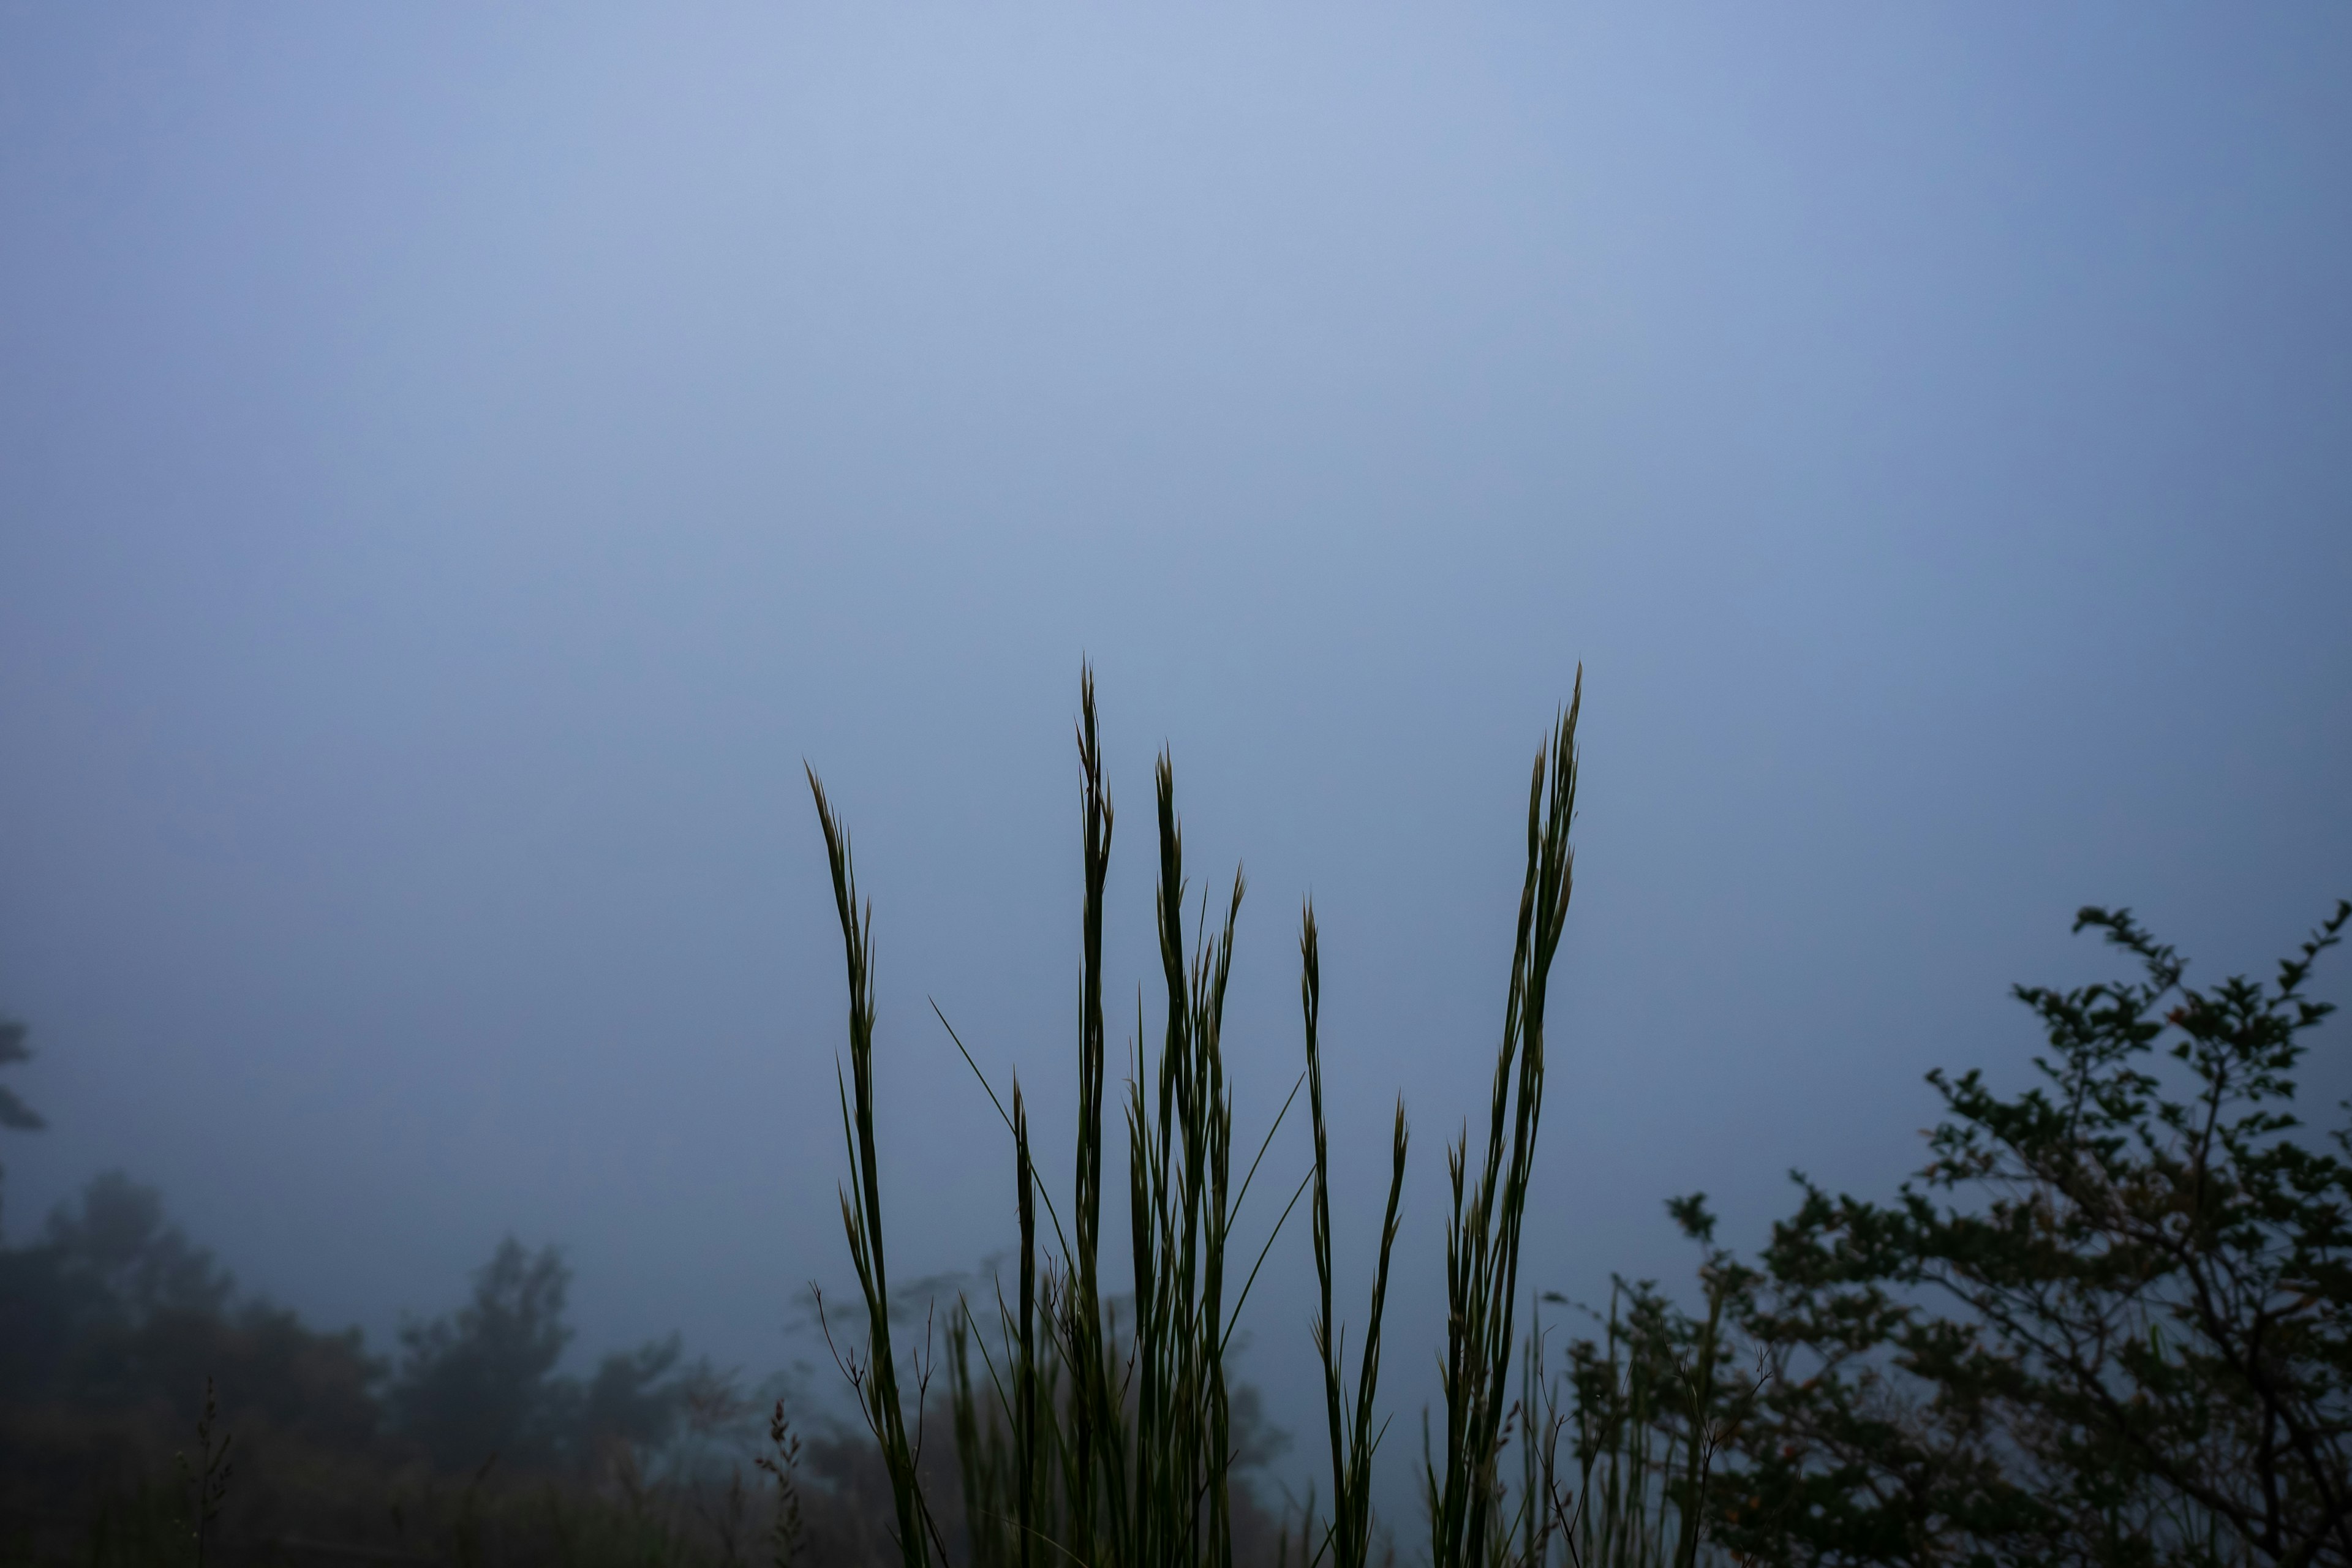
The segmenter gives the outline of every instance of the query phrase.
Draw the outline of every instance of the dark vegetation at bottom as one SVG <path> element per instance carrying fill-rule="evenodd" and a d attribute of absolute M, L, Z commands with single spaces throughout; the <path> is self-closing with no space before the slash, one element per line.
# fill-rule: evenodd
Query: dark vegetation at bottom
<path fill-rule="evenodd" d="M 321 1332 L 286 1309 L 244 1296 L 213 1256 L 167 1220 L 160 1194 L 117 1173 L 100 1176 L 24 1246 L 0 1248 L 0 1565 L 295 1564 L 714 1565 L 775 1562 L 781 1547 L 808 1563 L 894 1563 L 889 1479 L 876 1448 L 793 1381 L 755 1386 L 665 1340 L 603 1357 L 584 1379 L 556 1370 L 573 1334 L 564 1317 L 571 1276 L 559 1254 L 506 1240 L 475 1276 L 470 1300 L 451 1314 L 404 1326 L 395 1356 L 371 1355 L 358 1331 Z M 943 1397 L 929 1413 L 926 1480 L 945 1496 L 956 1493 L 951 1412 Z M 1244 1498 L 1251 1561 L 1273 1561 L 1273 1517 Z M 1269 1451 L 1253 1396 L 1242 1402 L 1252 1452 Z"/>

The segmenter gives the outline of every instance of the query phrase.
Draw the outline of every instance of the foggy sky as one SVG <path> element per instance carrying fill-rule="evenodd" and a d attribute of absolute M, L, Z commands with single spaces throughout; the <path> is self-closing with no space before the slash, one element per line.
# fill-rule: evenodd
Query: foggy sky
<path fill-rule="evenodd" d="M 1393 1097 L 1415 1125 L 1386 1403 L 1412 1424 L 1441 1322 L 1443 1144 L 1483 1103 L 1507 980 L 1528 762 L 1584 663 L 1584 808 L 1526 1279 L 1593 1300 L 1611 1272 L 1687 1277 L 1661 1200 L 1704 1187 L 1744 1243 L 1789 1205 L 1786 1170 L 1878 1194 L 1917 1163 L 1937 1063 L 2020 1078 L 2039 1041 L 2007 985 L 2117 972 L 2068 921 L 2081 902 L 2128 903 L 2213 975 L 2267 965 L 2352 886 L 2352 16 L 2339 7 L 1621 7 L 1490 5 L 0 8 L 0 1002 L 42 1054 L 11 1079 L 53 1126 L 0 1142 L 10 1238 L 108 1166 L 146 1179 L 249 1286 L 385 1345 L 402 1312 L 447 1310 L 502 1233 L 567 1248 L 584 1353 L 666 1331 L 755 1373 L 822 1351 L 785 1328 L 801 1285 L 849 1283 L 835 1205 L 843 975 L 803 758 L 852 826 L 879 953 L 885 1191 L 898 1278 L 972 1268 L 1011 1238 L 1012 1154 L 927 1003 L 1030 1095 L 1049 1179 L 1066 1184 L 1077 956 L 1076 677 L 1095 661 L 1119 822 L 1111 877 L 1115 1049 L 1152 984 L 1150 762 L 1171 748 L 1195 889 L 1249 872 L 1228 1037 L 1250 1146 L 1300 1067 L 1295 937 L 1301 897 L 1319 911 L 1345 1316 L 1360 1321 Z M 1304 1223 L 1260 1284 L 1244 1368 L 1308 1438 Z M 2315 1112 L 2351 1088 L 2339 1022 L 2310 1071 Z M 1294 1126 L 1269 1167 L 1305 1168 Z"/>

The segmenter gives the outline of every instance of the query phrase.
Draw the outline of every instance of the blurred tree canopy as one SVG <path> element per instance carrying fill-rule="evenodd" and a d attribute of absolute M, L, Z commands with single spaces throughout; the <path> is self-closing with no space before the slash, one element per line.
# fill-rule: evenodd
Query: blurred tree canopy
<path fill-rule="evenodd" d="M 27 1131 L 43 1129 L 46 1121 L 10 1089 L 0 1085 L 0 1127 Z M 30 1060 L 32 1053 L 25 1042 L 28 1028 L 23 1023 L 0 1017 L 0 1066 L 16 1065 Z"/>
<path fill-rule="evenodd" d="M 564 1316 L 572 1274 L 553 1247 L 533 1253 L 509 1236 L 475 1277 L 472 1300 L 454 1314 L 403 1325 L 401 1359 L 388 1399 L 397 1429 L 422 1445 L 444 1468 L 471 1468 L 497 1458 L 509 1465 L 541 1466 L 565 1460 L 588 1460 L 617 1445 L 658 1447 L 674 1428 L 685 1384 L 674 1374 L 682 1349 L 677 1336 L 605 1357 L 586 1384 L 554 1371 L 574 1333 Z"/>
<path fill-rule="evenodd" d="M 44 1119 L 30 1108 L 13 1089 L 0 1084 L 0 1127 L 18 1131 L 38 1131 L 46 1125 Z M 28 1028 L 20 1022 L 0 1016 L 0 1068 L 30 1061 L 32 1053 L 25 1042 Z M 0 1166 L 0 1178 L 5 1178 L 5 1166 Z"/>
<path fill-rule="evenodd" d="M 604 1357 L 586 1382 L 555 1372 L 573 1332 L 563 1314 L 572 1274 L 552 1247 L 534 1253 L 509 1237 L 476 1276 L 472 1299 L 456 1313 L 404 1326 L 398 1365 L 368 1354 L 359 1330 L 321 1333 L 288 1309 L 245 1296 L 212 1254 L 167 1220 L 160 1194 L 115 1171 L 95 1178 L 74 1202 L 55 1211 L 34 1244 L 0 1250 L 0 1407 L 121 1414 L 179 1430 L 196 1419 L 209 1379 L 221 1390 L 224 1419 L 249 1434 L 282 1433 L 344 1450 L 419 1451 L 444 1470 L 474 1470 L 495 1454 L 509 1468 L 532 1468 L 635 1459 L 671 1438 L 689 1392 L 716 1376 L 705 1364 L 680 1371 L 681 1346 L 676 1336 Z"/>
<path fill-rule="evenodd" d="M 0 1401 L 21 1405 L 52 1403 L 89 1409 L 133 1411 L 160 1406 L 175 1424 L 194 1419 L 208 1376 L 233 1391 L 238 1418 L 342 1442 L 366 1441 L 377 1426 L 370 1387 L 382 1369 L 364 1355 L 358 1333 L 321 1334 L 304 1327 L 293 1313 L 260 1301 L 240 1300 L 233 1278 L 165 1217 L 160 1194 L 117 1172 L 97 1176 L 75 1203 L 54 1212 L 35 1245 L 0 1251 Z"/>
<path fill-rule="evenodd" d="M 450 1468 L 479 1465 L 499 1455 L 513 1465 L 552 1448 L 553 1371 L 573 1332 L 562 1320 L 571 1274 L 553 1247 L 533 1255 L 509 1236 L 476 1277 L 472 1301 L 454 1314 L 402 1327 L 403 1355 L 390 1399 L 398 1428 L 423 1444 L 437 1462 Z"/>

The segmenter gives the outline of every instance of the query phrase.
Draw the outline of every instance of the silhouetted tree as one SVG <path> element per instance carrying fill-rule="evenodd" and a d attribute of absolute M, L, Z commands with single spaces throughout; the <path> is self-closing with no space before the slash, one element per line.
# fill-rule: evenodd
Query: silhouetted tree
<path fill-rule="evenodd" d="M 566 1413 L 553 1373 L 573 1332 L 563 1318 L 572 1272 L 551 1246 L 534 1254 L 509 1236 L 476 1276 L 472 1301 L 454 1314 L 401 1327 L 402 1359 L 390 1394 L 395 1423 L 446 1468 L 471 1468 L 499 1455 L 509 1465 L 541 1462 L 553 1456 Z"/>
<path fill-rule="evenodd" d="M 676 1373 L 683 1348 L 676 1335 L 604 1357 L 587 1384 L 555 1372 L 574 1332 L 564 1318 L 572 1273 L 553 1247 L 533 1253 L 509 1236 L 476 1276 L 472 1300 L 456 1313 L 401 1329 L 402 1360 L 389 1393 L 394 1424 L 446 1469 L 472 1469 L 497 1455 L 508 1468 L 583 1464 L 658 1447 L 674 1432 L 687 1383 Z"/>
<path fill-rule="evenodd" d="M 1723 1470 L 1701 1497 L 1696 1470 L 1683 1500 L 1711 1514 L 1716 1539 L 1748 1561 L 1802 1568 L 1836 1563 L 2352 1565 L 2352 1126 L 2311 1140 L 2289 1110 L 2305 1035 L 2332 1010 L 2305 992 L 2314 964 L 2352 919 L 2342 904 L 2268 983 L 2233 976 L 2206 990 L 2185 984 L 2186 962 L 2122 912 L 2085 908 L 2077 918 L 2137 959 L 2141 976 L 2069 991 L 2018 987 L 2050 1041 L 2038 1086 L 2004 1097 L 1975 1072 L 1930 1076 L 1947 1108 L 1927 1163 L 1890 1204 L 1804 1189 L 1801 1205 L 1753 1263 L 1711 1246 L 1704 1271 L 1712 1311 L 1694 1321 L 1642 1287 L 1626 1320 L 1635 1356 L 1665 1370 L 1655 1422 L 1726 1446 Z M 1611 1431 L 1613 1366 L 1583 1398 L 1587 1431 Z M 1679 1201 L 1675 1218 L 1702 1241 L 1713 1224 L 1696 1200 Z"/>
<path fill-rule="evenodd" d="M 0 1084 L 0 1127 L 18 1131 L 38 1131 L 46 1126 L 44 1119 L 31 1109 L 12 1089 Z M 27 1028 L 20 1022 L 0 1017 L 0 1068 L 30 1061 L 32 1053 L 25 1043 Z M 0 1181 L 5 1181 L 5 1166 L 0 1166 Z"/>
<path fill-rule="evenodd" d="M 97 1176 L 85 1188 L 76 1206 L 60 1205 L 48 1218 L 44 1243 L 58 1252 L 61 1266 L 125 1318 L 138 1321 L 166 1310 L 216 1317 L 225 1311 L 236 1292 L 234 1278 L 219 1266 L 211 1250 L 193 1244 L 178 1226 L 167 1222 L 160 1192 L 114 1170 Z"/>
<path fill-rule="evenodd" d="M 372 1387 L 382 1369 L 365 1354 L 358 1330 L 326 1335 L 305 1327 L 294 1312 L 262 1301 L 238 1301 L 234 1279 L 166 1218 L 158 1193 L 113 1171 L 93 1179 L 75 1202 L 53 1212 L 37 1245 L 0 1252 L 0 1402 L 68 1404 L 93 1410 L 169 1409 L 177 1426 L 195 1418 L 207 1380 L 215 1380 L 229 1418 L 347 1446 L 365 1443 L 378 1426 Z"/>
<path fill-rule="evenodd" d="M 657 1448 L 669 1439 L 678 1424 L 682 1394 L 688 1382 L 698 1387 L 711 1375 L 706 1364 L 690 1370 L 684 1381 L 675 1374 L 684 1350 L 679 1335 L 606 1356 L 585 1388 L 580 1430 L 588 1458 L 620 1444 L 638 1452 Z"/>
<path fill-rule="evenodd" d="M 37 1244 L 0 1253 L 0 1393 L 17 1398 L 97 1397 L 119 1389 L 121 1379 L 106 1374 L 94 1347 L 102 1342 L 119 1346 L 164 1312 L 217 1320 L 228 1306 L 235 1285 L 206 1250 L 192 1245 L 182 1231 L 165 1222 L 160 1194 L 116 1171 L 93 1178 L 74 1205 L 60 1205 L 51 1215 Z"/>

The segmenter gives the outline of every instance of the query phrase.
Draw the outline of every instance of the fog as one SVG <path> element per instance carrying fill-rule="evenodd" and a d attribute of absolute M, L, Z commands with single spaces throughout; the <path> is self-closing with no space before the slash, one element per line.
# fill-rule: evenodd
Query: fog
<path fill-rule="evenodd" d="M 1695 1260 L 1660 1205 L 1703 1188 L 1744 1246 L 1790 1205 L 1786 1171 L 1877 1194 L 1918 1163 L 1938 1063 L 2020 1079 L 2039 1040 L 2007 986 L 2117 970 L 2069 921 L 2080 903 L 2127 904 L 2212 975 L 2265 966 L 2352 888 L 2352 16 L 2338 8 L 1297 6 L 8 7 L 0 37 L 0 998 L 39 1055 L 8 1079 L 50 1127 L 0 1138 L 9 1238 L 110 1167 L 150 1183 L 247 1286 L 384 1346 L 404 1314 L 445 1311 L 505 1234 L 565 1249 L 583 1356 L 673 1330 L 727 1365 L 830 1367 L 798 1304 L 808 1283 L 854 1289 L 837 1209 L 844 971 L 804 760 L 852 827 L 879 959 L 881 1137 L 896 1278 L 976 1270 L 1013 1240 L 1012 1151 L 930 1006 L 1034 1106 L 1050 1191 L 1066 1190 L 1077 1028 L 1077 679 L 1093 661 L 1118 823 L 1111 871 L 1114 1051 L 1155 1030 L 1150 765 L 1170 749 L 1195 892 L 1247 868 L 1227 1046 L 1250 1149 L 1299 1073 L 1297 906 L 1318 911 L 1344 1314 L 1360 1318 L 1396 1096 L 1415 1129 L 1388 1354 L 1402 1450 L 1443 1331 L 1444 1143 L 1485 1109 L 1518 895 L 1528 764 L 1583 666 L 1582 812 L 1525 1279 L 1592 1301 L 1614 1271 L 1682 1280 Z M 1302 1215 L 1250 1300 L 1242 1363 L 1310 1465 L 1318 1432 Z M 1261 1237 L 1307 1158 L 1296 1120 L 1278 1136 L 1244 1227 Z M 2339 1053 L 2311 1064 L 2323 1108 L 2352 1089 Z"/>

